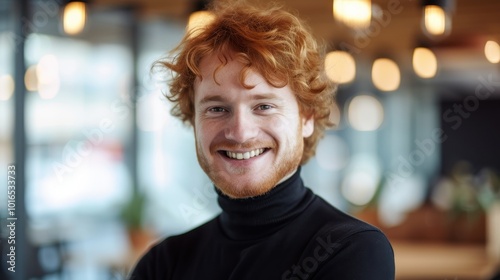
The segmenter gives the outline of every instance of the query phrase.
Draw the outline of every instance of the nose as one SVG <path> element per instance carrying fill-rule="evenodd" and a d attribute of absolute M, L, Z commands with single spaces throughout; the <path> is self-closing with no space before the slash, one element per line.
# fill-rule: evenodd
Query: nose
<path fill-rule="evenodd" d="M 244 143 L 258 136 L 258 124 L 256 119 L 251 113 L 244 109 L 237 109 L 232 112 L 230 119 L 227 124 L 225 131 L 225 135 L 226 139 L 234 141 L 238 143 Z"/>

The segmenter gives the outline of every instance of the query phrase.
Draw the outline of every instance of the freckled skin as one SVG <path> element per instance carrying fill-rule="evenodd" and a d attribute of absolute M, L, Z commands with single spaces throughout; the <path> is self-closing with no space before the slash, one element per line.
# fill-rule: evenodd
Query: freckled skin
<path fill-rule="evenodd" d="M 303 138 L 311 135 L 314 128 L 313 118 L 307 119 L 300 115 L 297 101 L 289 86 L 276 88 L 266 82 L 260 74 L 254 71 L 249 71 L 244 84 L 255 86 L 249 90 L 240 83 L 239 75 L 244 65 L 236 60 L 229 60 L 225 66 L 217 70 L 214 81 L 214 70 L 220 66 L 220 62 L 216 54 L 203 58 L 200 65 L 201 79 L 197 78 L 194 87 L 195 118 L 194 122 L 197 156 L 202 168 L 221 191 L 232 198 L 244 198 L 264 194 L 294 172 L 300 163 L 303 151 Z M 227 157 L 226 151 L 244 153 L 260 148 L 265 148 L 264 154 L 245 160 L 238 160 Z"/>

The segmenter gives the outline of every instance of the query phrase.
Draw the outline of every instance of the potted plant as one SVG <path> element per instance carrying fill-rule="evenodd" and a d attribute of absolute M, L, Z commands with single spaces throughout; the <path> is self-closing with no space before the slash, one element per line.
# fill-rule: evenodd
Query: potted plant
<path fill-rule="evenodd" d="M 126 205 L 122 208 L 121 215 L 121 219 L 127 229 L 133 257 L 133 262 L 145 252 L 153 239 L 153 235 L 150 230 L 144 227 L 144 214 L 146 205 L 148 201 L 146 195 L 134 189 L 134 193 Z"/>

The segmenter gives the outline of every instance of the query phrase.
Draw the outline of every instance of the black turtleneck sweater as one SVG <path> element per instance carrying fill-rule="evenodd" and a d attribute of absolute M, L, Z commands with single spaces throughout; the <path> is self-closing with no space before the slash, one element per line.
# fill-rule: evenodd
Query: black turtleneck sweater
<path fill-rule="evenodd" d="M 167 238 L 150 249 L 140 260 L 131 274 L 130 279 L 134 280 L 157 279 L 208 279 L 221 280 L 225 279 L 238 280 L 250 279 L 254 280 L 269 279 L 316 279 L 383 280 L 394 279 L 394 258 L 392 248 L 384 234 L 377 229 L 338 210 L 303 186 L 299 169 L 294 175 L 264 195 L 245 199 L 232 199 L 219 192 L 218 201 L 223 213 L 208 222 L 184 234 Z"/>

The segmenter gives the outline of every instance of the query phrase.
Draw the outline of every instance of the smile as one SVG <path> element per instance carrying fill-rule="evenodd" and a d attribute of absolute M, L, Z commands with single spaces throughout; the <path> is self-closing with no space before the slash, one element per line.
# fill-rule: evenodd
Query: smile
<path fill-rule="evenodd" d="M 257 149 L 247 152 L 241 153 L 235 152 L 225 151 L 226 156 L 232 159 L 242 160 L 246 160 L 260 155 L 266 150 L 262 148 L 258 149 Z"/>

